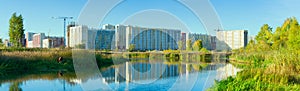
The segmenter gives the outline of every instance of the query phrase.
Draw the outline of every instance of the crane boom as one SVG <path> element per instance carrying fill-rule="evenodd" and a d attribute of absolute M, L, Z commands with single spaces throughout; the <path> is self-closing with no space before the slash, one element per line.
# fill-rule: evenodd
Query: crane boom
<path fill-rule="evenodd" d="M 52 17 L 52 19 L 62 19 L 64 22 L 64 28 L 63 32 L 64 30 L 64 36 L 63 34 L 64 38 L 64 46 L 66 46 L 66 20 L 69 19 L 73 19 L 73 17 Z"/>

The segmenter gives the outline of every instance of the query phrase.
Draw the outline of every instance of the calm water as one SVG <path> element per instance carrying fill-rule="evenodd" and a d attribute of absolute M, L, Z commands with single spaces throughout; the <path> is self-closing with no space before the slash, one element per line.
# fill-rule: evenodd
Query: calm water
<path fill-rule="evenodd" d="M 204 90 L 210 87 L 214 84 L 215 80 L 223 79 L 229 76 L 235 75 L 239 70 L 230 64 L 221 63 L 209 64 L 178 63 L 164 63 L 156 62 L 152 63 L 144 62 L 127 62 L 123 64 L 116 65 L 100 70 L 102 74 L 86 74 L 86 76 L 79 78 L 76 77 L 74 73 L 62 72 L 55 73 L 37 74 L 23 76 L 11 79 L 2 79 L 1 82 L 0 91 L 9 91 L 9 89 L 15 89 L 26 91 L 76 91 L 91 90 L 95 91 L 112 90 L 118 90 L 125 91 L 123 90 L 138 91 L 150 91 L 183 90 L 190 90 L 199 91 Z"/>

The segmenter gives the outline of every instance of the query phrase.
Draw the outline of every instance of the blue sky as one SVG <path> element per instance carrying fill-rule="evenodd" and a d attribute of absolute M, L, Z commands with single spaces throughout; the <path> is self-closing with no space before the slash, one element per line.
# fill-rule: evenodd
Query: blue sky
<path fill-rule="evenodd" d="M 249 35 L 256 35 L 260 28 L 264 24 L 268 24 L 275 28 L 281 25 L 286 18 L 294 16 L 299 19 L 300 17 L 300 9 L 299 0 L 210 0 L 215 9 L 219 16 L 224 29 L 229 30 L 245 29 L 249 30 Z M 41 32 L 52 35 L 57 36 L 63 36 L 63 21 L 59 20 L 51 19 L 51 17 L 62 16 L 73 16 L 75 19 L 72 21 L 76 21 L 82 9 L 88 1 L 86 0 L 0 0 L 0 38 L 8 38 L 8 23 L 12 13 L 16 12 L 23 15 L 24 19 L 25 31 L 28 32 Z M 201 24 L 195 17 L 192 13 L 183 8 L 177 3 L 169 3 L 173 0 L 127 0 L 126 3 L 115 8 L 114 11 L 111 11 L 103 22 L 104 23 L 117 24 L 122 22 L 127 17 L 131 14 L 139 11 L 145 9 L 162 9 L 171 13 L 182 20 L 183 22 L 187 24 L 191 32 L 204 33 L 203 28 Z M 146 3 L 145 5 L 141 5 L 141 3 Z"/>

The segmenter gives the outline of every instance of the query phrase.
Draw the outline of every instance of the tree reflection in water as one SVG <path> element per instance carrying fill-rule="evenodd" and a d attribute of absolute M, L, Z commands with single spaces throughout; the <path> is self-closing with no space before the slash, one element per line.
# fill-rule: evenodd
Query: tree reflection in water
<path fill-rule="evenodd" d="M 13 84 L 12 82 L 9 88 L 9 91 L 22 91 L 22 88 L 21 90 L 20 85 L 22 85 L 22 83 L 20 82 L 14 82 Z"/>

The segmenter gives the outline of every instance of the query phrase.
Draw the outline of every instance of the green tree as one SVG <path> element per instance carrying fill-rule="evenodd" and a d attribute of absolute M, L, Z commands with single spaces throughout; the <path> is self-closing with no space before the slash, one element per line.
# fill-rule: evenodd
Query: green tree
<path fill-rule="evenodd" d="M 252 52 L 256 50 L 255 48 L 255 44 L 254 40 L 250 40 L 246 47 L 246 50 L 248 50 L 248 52 Z"/>
<path fill-rule="evenodd" d="M 273 33 L 272 42 L 273 40 L 272 48 L 274 49 L 278 49 L 284 47 L 286 47 L 286 45 L 285 41 L 287 41 L 287 37 L 285 35 L 287 34 L 283 32 L 281 27 L 277 27 L 277 28 L 274 34 Z"/>
<path fill-rule="evenodd" d="M 131 52 L 133 52 L 135 49 L 135 45 L 134 44 L 130 44 L 128 51 Z"/>
<path fill-rule="evenodd" d="M 261 28 L 260 32 L 258 34 L 255 38 L 257 42 L 263 41 L 267 43 L 271 43 L 272 42 L 271 37 L 272 39 L 272 29 L 268 24 L 264 24 Z"/>
<path fill-rule="evenodd" d="M 9 21 L 9 32 L 10 42 L 14 44 L 12 45 L 16 47 L 21 47 L 22 45 L 22 38 L 24 34 L 24 30 L 25 31 L 23 27 L 24 26 L 23 23 L 23 19 L 22 15 L 17 16 L 16 13 L 13 13 L 13 14 Z"/>
<path fill-rule="evenodd" d="M 194 42 L 193 46 L 193 50 L 196 51 L 200 51 L 202 48 L 203 47 L 202 42 L 201 40 L 198 40 Z"/>
<path fill-rule="evenodd" d="M 207 53 L 210 51 L 205 48 L 201 48 L 200 52 Z"/>
<path fill-rule="evenodd" d="M 86 48 L 85 44 L 77 44 L 79 45 L 75 45 L 75 48 L 81 49 L 85 49 Z"/>
<path fill-rule="evenodd" d="M 183 46 L 182 41 L 178 41 L 178 50 L 182 50 L 183 48 Z"/>
<path fill-rule="evenodd" d="M 297 19 L 293 17 L 292 19 L 291 17 L 291 22 L 289 26 L 290 26 L 290 29 L 288 31 L 289 35 L 288 33 L 288 39 L 287 43 L 288 42 L 287 44 L 289 48 L 294 49 L 300 49 L 300 28 L 297 20 L 295 20 Z"/>
<path fill-rule="evenodd" d="M 20 87 L 21 83 L 19 82 L 14 82 L 10 85 L 9 90 L 10 91 L 22 91 L 22 89 Z"/>
<path fill-rule="evenodd" d="M 191 51 L 192 49 L 191 42 L 190 38 L 188 41 L 187 39 L 186 46 L 186 50 Z"/>
<path fill-rule="evenodd" d="M 2 38 L 0 38 L 0 42 L 2 45 L 3 41 Z"/>
<path fill-rule="evenodd" d="M 3 41 L 1 37 L 0 40 L 0 47 L 4 47 Z"/>

